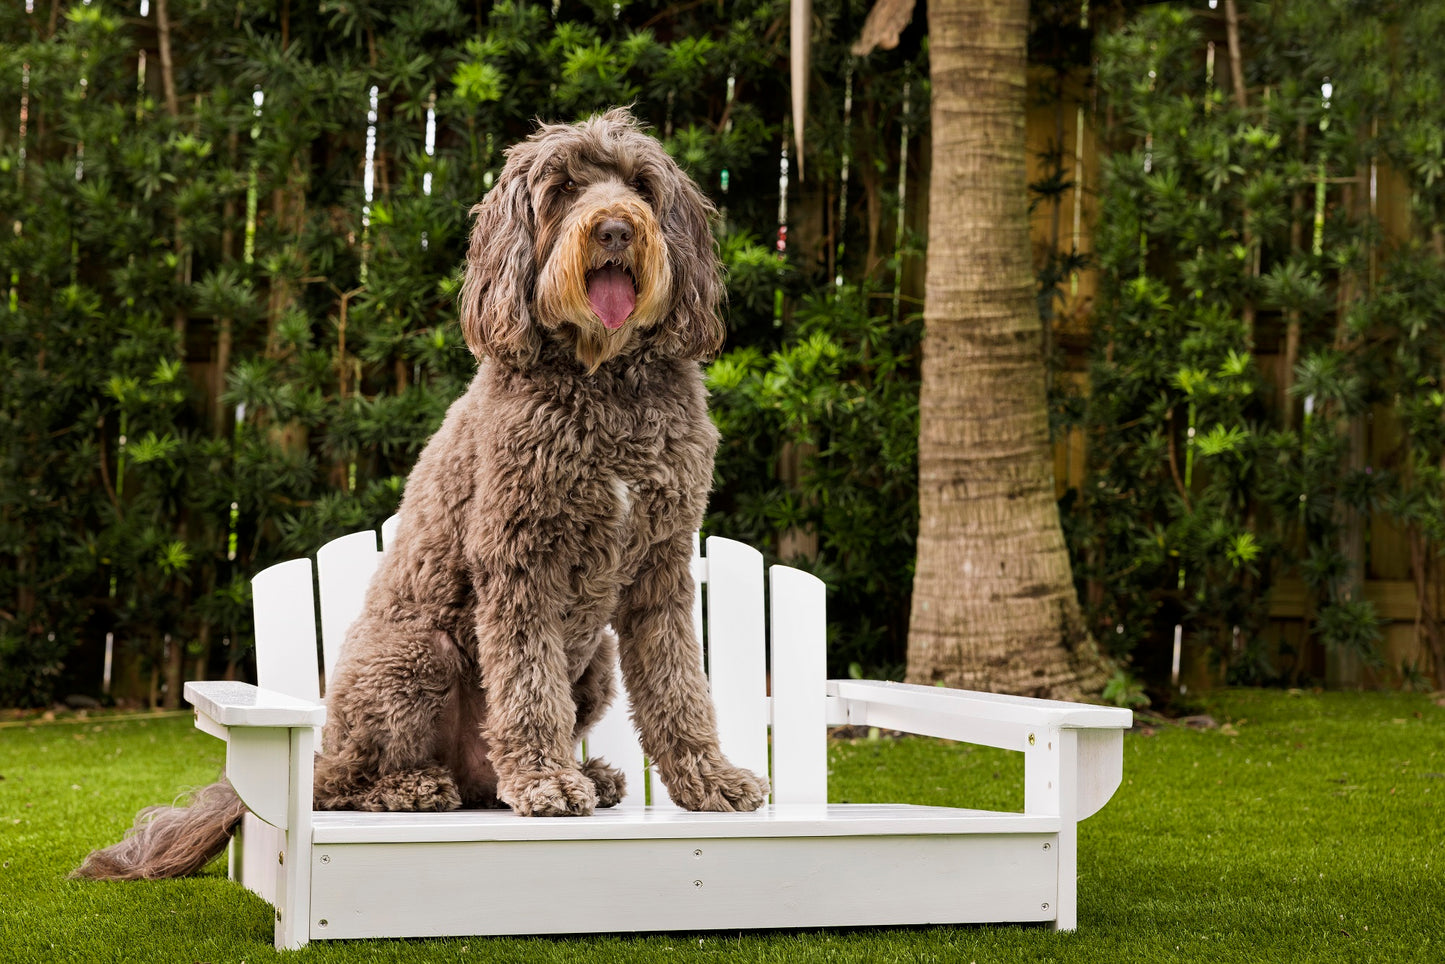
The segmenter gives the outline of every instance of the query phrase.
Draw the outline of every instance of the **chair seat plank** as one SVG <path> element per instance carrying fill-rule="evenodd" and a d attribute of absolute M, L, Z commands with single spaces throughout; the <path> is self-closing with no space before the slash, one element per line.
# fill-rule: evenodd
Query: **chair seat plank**
<path fill-rule="evenodd" d="M 521 817 L 508 810 L 465 811 L 419 814 L 398 813 L 316 812 L 313 817 L 315 843 L 399 843 L 522 840 L 561 841 L 702 838 L 867 836 L 885 834 L 975 834 L 1058 833 L 1061 819 L 1055 815 L 887 804 L 770 805 L 752 813 L 696 813 L 669 807 L 599 810 L 586 819 L 544 819 Z"/>

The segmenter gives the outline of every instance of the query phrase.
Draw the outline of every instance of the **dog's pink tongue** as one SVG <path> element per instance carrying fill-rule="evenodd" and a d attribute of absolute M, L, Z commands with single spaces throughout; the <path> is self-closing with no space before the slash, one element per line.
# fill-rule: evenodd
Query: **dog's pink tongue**
<path fill-rule="evenodd" d="M 610 266 L 596 271 L 589 280 L 588 291 L 590 305 L 598 317 L 609 330 L 620 328 L 635 308 L 636 295 L 629 275 L 621 268 Z"/>

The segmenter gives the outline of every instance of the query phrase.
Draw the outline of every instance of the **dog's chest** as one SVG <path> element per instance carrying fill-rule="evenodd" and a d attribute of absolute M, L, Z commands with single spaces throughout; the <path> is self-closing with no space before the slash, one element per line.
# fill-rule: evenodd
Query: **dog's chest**
<path fill-rule="evenodd" d="M 632 486 L 629 482 L 618 476 L 613 476 L 611 480 L 611 488 L 614 502 L 616 519 L 625 523 L 631 520 L 633 499 Z"/>
<path fill-rule="evenodd" d="M 700 527 L 711 482 L 711 453 L 687 438 L 687 431 L 666 420 L 645 420 L 632 431 L 597 447 L 608 451 L 592 465 L 597 474 L 593 489 L 607 507 L 595 518 L 598 529 L 587 541 L 612 547 L 607 556 L 616 564 L 618 577 L 626 582 L 651 547 L 681 532 L 694 532 Z M 703 415 L 705 428 L 712 428 Z"/>
<path fill-rule="evenodd" d="M 475 410 L 478 424 L 486 425 L 486 454 L 480 461 L 482 476 L 477 482 L 478 508 L 494 518 L 496 526 L 558 559 L 571 553 L 579 556 L 570 565 L 592 574 L 615 569 L 624 581 L 647 547 L 699 527 L 712 481 L 712 457 L 718 436 L 707 414 L 697 366 L 664 366 L 631 372 L 605 370 L 590 378 L 533 376 L 488 380 Z"/>

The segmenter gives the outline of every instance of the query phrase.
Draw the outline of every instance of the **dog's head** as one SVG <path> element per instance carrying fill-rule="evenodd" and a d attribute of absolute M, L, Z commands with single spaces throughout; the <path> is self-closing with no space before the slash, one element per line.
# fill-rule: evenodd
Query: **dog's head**
<path fill-rule="evenodd" d="M 475 208 L 460 309 L 462 329 L 473 353 L 513 364 L 529 364 L 549 337 L 573 348 L 578 360 L 590 370 L 623 353 L 645 345 L 675 357 L 705 359 L 719 350 L 725 333 L 718 314 L 723 291 L 715 245 L 708 223 L 714 207 L 655 140 L 622 108 L 570 125 L 544 125 L 525 141 L 508 150 L 506 164 L 495 186 Z"/>

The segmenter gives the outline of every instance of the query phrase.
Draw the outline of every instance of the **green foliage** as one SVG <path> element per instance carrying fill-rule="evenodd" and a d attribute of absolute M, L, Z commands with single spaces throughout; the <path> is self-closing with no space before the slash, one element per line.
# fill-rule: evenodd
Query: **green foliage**
<path fill-rule="evenodd" d="M 7 387 L 0 405 L 0 704 L 41 704 L 70 692 L 97 690 L 104 638 L 116 639 L 116 694 L 175 703 L 182 672 L 247 672 L 250 575 L 278 559 L 313 551 L 329 537 L 376 523 L 396 509 L 411 461 L 476 367 L 454 320 L 460 261 L 468 240 L 468 209 L 493 185 L 508 146 L 533 131 L 536 118 L 563 120 L 630 103 L 724 212 L 719 242 L 728 271 L 730 345 L 802 359 L 818 326 L 794 319 L 796 298 L 832 286 L 833 273 L 804 250 L 777 253 L 778 150 L 785 138 L 786 4 L 751 0 L 727 8 L 590 1 L 557 5 L 517 0 L 466 8 L 447 0 L 256 6 L 228 0 L 170 0 L 171 76 L 159 57 L 157 22 L 101 0 L 65 8 L 0 7 L 0 78 L 26 105 L 23 142 L 12 111 L 0 132 L 0 371 Z M 896 203 L 886 172 L 899 118 L 871 103 L 898 100 L 899 72 L 919 75 L 919 40 L 874 57 L 857 78 L 851 142 L 840 119 L 847 45 L 866 11 L 864 0 L 832 0 L 815 11 L 842 32 L 819 43 L 814 145 L 855 152 L 851 210 Z M 854 656 L 882 644 L 900 651 L 911 494 L 895 491 L 897 514 L 852 520 L 843 504 L 829 507 L 828 524 L 848 520 L 826 565 L 847 569 L 841 584 L 888 583 L 861 603 L 878 629 L 850 641 Z M 719 504 L 752 504 L 746 523 L 768 544 L 795 521 L 788 505 L 758 508 L 757 466 L 732 463 Z M 843 407 L 855 437 L 874 404 L 858 386 L 851 397 L 813 398 L 808 434 L 833 432 L 830 411 Z M 856 336 L 827 327 L 843 354 L 816 363 L 840 373 L 869 367 L 852 356 L 892 337 L 874 320 Z M 831 229 L 851 271 L 863 276 L 870 224 L 856 212 Z M 763 392 L 721 402 L 756 430 L 775 425 L 770 412 L 742 414 Z M 885 537 L 886 575 L 862 545 L 871 523 L 901 533 Z M 837 207 L 836 195 L 794 182 L 792 204 Z M 907 477 L 909 454 L 892 450 L 878 477 Z M 758 439 L 755 457 L 774 459 L 782 439 Z M 857 448 L 828 455 L 836 479 Z"/>
<path fill-rule="evenodd" d="M 1422 564 L 1438 556 L 1439 459 L 1442 347 L 1431 323 L 1442 306 L 1442 251 L 1408 243 L 1392 253 L 1360 199 L 1372 159 L 1383 151 L 1410 177 L 1422 239 L 1438 238 L 1442 212 L 1422 125 L 1445 121 L 1439 105 L 1420 100 L 1434 85 L 1418 43 L 1392 43 L 1382 30 L 1424 28 L 1439 18 L 1407 4 L 1385 4 L 1379 18 L 1358 18 L 1349 3 L 1248 4 L 1243 67 L 1250 95 L 1244 108 L 1200 70 L 1175 70 L 1201 50 L 1203 19 L 1179 7 L 1151 7 L 1099 42 L 1099 77 L 1115 119 L 1095 238 L 1103 277 L 1083 423 L 1089 439 L 1090 477 L 1069 502 L 1071 543 L 1097 635 L 1159 679 L 1176 622 L 1230 678 L 1259 683 L 1304 672 L 1300 654 L 1286 651 L 1289 667 L 1271 666 L 1263 640 L 1270 586 L 1287 577 L 1304 581 L 1308 632 L 1327 647 L 1380 667 L 1381 620 L 1361 594 L 1369 516 L 1384 513 L 1414 531 Z M 1370 417 L 1380 431 L 1391 404 L 1404 432 L 1404 457 L 1372 465 L 1363 443 Z M 1295 362 L 1293 368 L 1259 367 L 1260 351 Z M 1228 70 L 1223 48 L 1215 73 Z"/>
<path fill-rule="evenodd" d="M 850 663 L 864 663 L 870 674 L 901 675 L 907 606 L 917 525 L 916 474 L 919 319 L 900 325 L 874 313 L 871 291 L 846 288 L 827 295 L 804 298 L 795 313 L 793 327 L 781 348 L 766 354 L 754 347 L 734 348 L 708 368 L 714 416 L 724 437 L 716 469 L 721 483 L 708 530 L 737 536 L 818 574 L 830 588 L 829 672 L 844 676 Z"/>
<path fill-rule="evenodd" d="M 775 0 L 744 3 L 721 21 L 705 10 L 666 12 L 608 3 L 570 6 L 554 17 L 546 4 L 501 3 L 474 14 L 444 0 L 410 4 L 324 4 L 294 9 L 173 0 L 170 6 L 173 77 L 163 77 L 151 20 L 130 19 L 100 1 L 67 9 L 55 25 L 13 3 L 0 12 L 0 76 L 27 100 L 24 142 L 11 120 L 0 134 L 0 378 L 4 379 L 0 490 L 0 704 L 35 703 L 99 682 L 99 639 L 115 634 L 120 691 L 176 699 L 182 655 L 211 664 L 244 659 L 249 631 L 247 580 L 260 567 L 394 512 L 412 459 L 475 368 L 453 318 L 469 208 L 497 176 L 504 147 L 530 132 L 536 117 L 565 119 L 630 102 L 710 188 L 725 164 L 735 184 L 774 186 L 729 197 L 729 225 L 768 234 L 778 203 L 769 147 L 780 142 L 783 95 L 770 80 L 782 56 Z M 778 271 L 762 276 L 740 263 L 732 321 L 735 330 L 770 329 Z M 375 92 L 375 161 L 367 172 L 368 112 Z M 65 666 L 78 647 L 89 666 Z"/>
<path fill-rule="evenodd" d="M 1121 669 L 1115 672 L 1106 684 L 1101 695 L 1102 701 L 1117 706 L 1137 709 L 1147 707 L 1151 702 L 1142 683 L 1126 671 Z"/>
<path fill-rule="evenodd" d="M 896 675 L 904 652 L 914 542 L 917 320 L 900 320 L 888 297 L 906 253 L 879 249 L 896 231 L 900 127 L 926 128 L 927 62 L 921 21 L 895 50 L 856 60 L 847 49 L 870 5 L 862 0 L 816 3 L 806 185 L 791 185 L 788 250 L 778 252 L 778 151 L 787 139 L 785 3 L 751 0 L 730 7 L 578 2 L 251 5 L 228 0 L 171 0 L 174 107 L 168 102 L 154 23 L 98 0 L 55 11 L 0 7 L 0 76 L 26 103 L 24 141 L 10 116 L 0 136 L 0 505 L 0 703 L 38 703 L 95 685 L 107 633 L 118 641 L 118 693 L 174 701 L 182 670 L 243 671 L 249 645 L 248 578 L 260 568 L 394 512 L 418 449 L 475 369 L 454 320 L 469 211 L 537 117 L 562 120 L 628 101 L 720 207 L 719 246 L 728 271 L 729 352 L 709 370 L 724 441 L 710 530 L 755 541 L 777 557 L 804 554 L 832 588 L 832 669 Z M 1097 44 L 1104 173 L 1092 258 L 1102 271 L 1086 395 L 1055 398 L 1055 426 L 1085 430 L 1089 478 L 1064 500 L 1066 530 L 1096 638 L 1133 663 L 1120 694 L 1163 679 L 1175 623 L 1235 681 L 1299 679 L 1304 661 L 1262 637 L 1272 587 L 1301 579 L 1312 638 L 1379 667 L 1380 616 L 1361 599 L 1362 541 L 1374 517 L 1406 528 L 1426 636 L 1445 648 L 1445 334 L 1445 165 L 1442 15 L 1432 4 L 1386 3 L 1364 18 L 1351 0 L 1243 4 L 1247 106 L 1207 79 L 1201 53 L 1216 21 L 1170 4 L 1135 10 Z M 1392 247 L 1348 184 L 1376 158 L 1408 181 L 1414 238 Z M 1076 3 L 1034 3 L 1031 56 L 1065 76 L 1090 58 Z M 1085 263 L 1080 252 L 1052 250 L 1042 264 L 1039 308 L 1051 321 L 1061 283 Z M 1037 205 L 1057 204 L 1069 187 L 1062 144 L 1050 145 L 1032 192 Z M 1369 419 L 1399 434 L 1378 465 L 1359 442 Z M 1294 338 L 1293 369 L 1275 362 Z"/>

